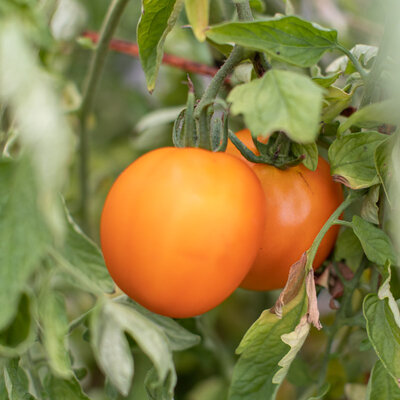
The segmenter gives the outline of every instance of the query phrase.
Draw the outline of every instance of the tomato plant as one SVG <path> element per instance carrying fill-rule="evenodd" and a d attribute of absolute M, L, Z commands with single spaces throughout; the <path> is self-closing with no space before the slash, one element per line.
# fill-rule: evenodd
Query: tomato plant
<path fill-rule="evenodd" d="M 288 277 L 290 268 L 311 246 L 313 241 L 324 224 L 343 200 L 342 190 L 339 183 L 335 183 L 332 179 L 329 165 L 323 158 L 319 156 L 317 169 L 313 172 L 303 165 L 299 165 L 282 170 L 266 164 L 251 164 L 253 170 L 261 182 L 264 191 L 266 203 L 266 223 L 261 247 L 251 270 L 242 283 L 243 288 L 255 290 L 270 290 L 284 287 Z M 334 226 L 326 234 L 319 247 L 314 261 L 313 268 L 318 268 L 331 252 L 339 231 L 339 226 Z M 250 131 L 244 130 L 235 134 L 251 151 L 257 153 Z M 229 141 L 227 152 L 246 161 L 235 146 Z"/>
<path fill-rule="evenodd" d="M 115 282 L 129 296 L 150 310 L 167 316 L 183 318 L 201 314 L 217 306 L 235 290 L 248 272 L 258 250 L 264 225 L 264 200 L 261 186 L 253 172 L 243 162 L 223 153 L 213 153 L 205 150 L 189 148 L 184 149 L 164 148 L 147 153 L 137 160 L 124 171 L 113 186 L 107 198 L 102 215 L 101 230 L 101 242 L 106 264 Z"/>
<path fill-rule="evenodd" d="M 400 278 L 398 257 L 400 248 L 399 89 L 400 2 L 392 0 L 305 1 L 299 0 L 0 0 L 0 399 L 72 400 L 285 400 L 290 399 L 365 400 L 400 400 Z"/>

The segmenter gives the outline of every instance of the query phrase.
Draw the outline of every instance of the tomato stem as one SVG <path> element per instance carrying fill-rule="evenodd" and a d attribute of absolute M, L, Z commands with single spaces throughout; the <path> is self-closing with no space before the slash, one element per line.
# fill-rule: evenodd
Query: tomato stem
<path fill-rule="evenodd" d="M 340 225 L 348 227 L 352 229 L 353 227 L 353 226 L 351 222 L 337 219 L 334 222 L 334 224 Z"/>
<path fill-rule="evenodd" d="M 349 206 L 357 199 L 359 195 L 355 192 L 352 191 L 336 210 L 334 212 L 326 222 L 318 234 L 308 252 L 308 256 L 307 263 L 308 269 L 309 271 L 312 267 L 318 248 L 323 238 L 330 228 L 339 221 L 338 219 L 344 210 Z M 340 222 L 345 222 L 344 220 Z"/>
<path fill-rule="evenodd" d="M 94 98 L 103 69 L 109 48 L 109 44 L 125 8 L 129 0 L 113 0 L 109 7 L 101 28 L 100 35 L 96 49 L 91 59 L 85 82 L 81 107 L 79 115 L 80 135 L 79 151 L 80 165 L 80 202 L 79 207 L 81 218 L 81 225 L 84 229 L 88 229 L 89 189 L 89 149 L 88 126 L 88 118 L 93 108 Z"/>
<path fill-rule="evenodd" d="M 338 45 L 337 48 L 347 56 L 359 73 L 364 82 L 366 82 L 368 77 L 368 75 L 358 60 L 353 54 L 350 50 L 341 45 Z"/>

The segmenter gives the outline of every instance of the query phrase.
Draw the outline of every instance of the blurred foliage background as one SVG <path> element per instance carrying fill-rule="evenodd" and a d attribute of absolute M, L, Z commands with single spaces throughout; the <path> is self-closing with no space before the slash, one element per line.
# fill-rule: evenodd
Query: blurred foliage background
<path fill-rule="evenodd" d="M 90 118 L 90 184 L 89 188 L 90 222 L 87 233 L 96 241 L 101 210 L 107 193 L 111 185 L 121 171 L 143 153 L 158 147 L 171 145 L 172 121 L 185 103 L 187 95 L 186 72 L 162 65 L 154 94 L 147 93 L 144 75 L 138 59 L 125 55 L 110 52 L 95 100 L 94 111 Z M 227 386 L 226 381 L 234 362 L 234 351 L 245 332 L 264 309 L 270 307 L 276 297 L 276 293 L 252 293 L 239 289 L 227 301 L 200 320 L 181 321 L 191 331 L 207 333 L 205 344 L 175 355 L 178 383 L 176 390 L 176 400 L 222 400 Z M 73 110 L 78 108 L 92 50 L 77 38 L 86 30 L 98 31 L 111 0 L 29 0 L 20 2 L 18 6 L 35 9 L 34 13 L 27 12 L 27 26 L 34 19 L 42 24 L 42 37 L 32 38 L 43 68 L 51 74 L 62 97 L 71 127 L 76 133 L 78 122 Z M 377 45 L 382 34 L 383 18 L 379 0 L 298 0 L 292 2 L 296 13 L 307 19 L 338 30 L 341 41 L 348 49 L 357 43 Z M 361 348 L 367 337 L 361 336 L 347 340 L 349 330 L 340 335 L 339 349 L 329 366 L 328 378 L 334 389 L 331 393 L 332 398 L 353 398 L 367 381 L 372 361 L 368 352 L 360 353 L 356 358 L 347 351 Z M 318 362 L 324 349 L 324 335 L 313 329 L 300 355 L 293 364 L 288 376 L 280 391 L 280 399 L 297 399 L 292 383 L 305 387 L 310 384 L 318 367 Z M 199 43 L 186 25 L 188 20 L 182 12 L 179 23 L 167 39 L 165 51 L 200 63 L 218 66 L 223 59 L 206 43 Z M 70 338 L 74 351 L 75 363 L 92 366 L 84 380 L 84 388 L 91 398 L 101 400 L 111 397 L 103 391 L 104 377 L 98 369 L 86 342 L 82 340 L 83 329 L 76 329 Z M 140 0 L 132 0 L 125 11 L 115 36 L 135 43 L 136 27 L 141 11 Z M 74 151 L 70 166 L 70 174 L 64 193 L 69 208 L 79 221 L 78 207 L 79 193 L 77 151 Z M 134 383 L 128 399 L 135 400 L 147 399 L 143 381 L 151 363 L 137 350 L 135 357 L 135 374 Z M 211 22 L 215 23 L 234 17 L 233 8 L 229 0 L 211 0 Z M 92 302 L 91 296 L 71 292 L 67 306 L 71 319 L 83 312 Z M 255 13 L 270 15 L 284 11 L 285 2 L 280 0 L 253 1 Z M 209 78 L 192 75 L 198 97 L 206 86 Z M 326 293 L 322 311 L 322 323 L 328 322 L 331 317 L 328 305 L 330 296 Z M 233 130 L 242 128 L 242 121 L 238 118 L 230 121 Z M 217 1 L 225 16 L 212 11 Z M 333 57 L 329 53 L 321 63 L 327 65 Z M 0 136 L 0 147 L 6 142 Z M 4 116 L 5 124 L 13 124 Z M 160 113 L 167 114 L 170 118 L 163 118 Z"/>

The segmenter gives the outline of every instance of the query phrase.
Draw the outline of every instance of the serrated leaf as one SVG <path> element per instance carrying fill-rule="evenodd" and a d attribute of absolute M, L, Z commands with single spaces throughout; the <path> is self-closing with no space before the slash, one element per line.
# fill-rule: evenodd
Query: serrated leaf
<path fill-rule="evenodd" d="M 390 282 L 391 276 L 390 263 L 386 263 L 384 272 L 385 281 L 381 286 L 377 294 L 370 294 L 365 297 L 363 304 L 363 310 L 366 323 L 367 333 L 370 341 L 373 346 L 376 353 L 389 374 L 395 379 L 397 383 L 400 383 L 400 314 L 398 306 L 390 290 Z"/>
<path fill-rule="evenodd" d="M 34 342 L 36 338 L 36 324 L 34 319 L 35 309 L 35 299 L 26 293 L 23 293 L 20 298 L 16 315 L 12 321 L 5 329 L 0 331 L 0 355 L 10 357 L 14 357 L 25 352 Z"/>
<path fill-rule="evenodd" d="M 374 160 L 374 153 L 377 146 L 383 142 L 388 137 L 377 132 L 359 132 L 343 136 L 335 140 L 330 147 L 328 152 L 332 175 L 340 182 L 353 189 L 358 189 L 370 187 L 379 183 Z"/>
<path fill-rule="evenodd" d="M 155 323 L 158 327 L 162 329 L 167 338 L 169 343 L 169 347 L 174 351 L 180 351 L 185 350 L 199 344 L 201 340 L 200 336 L 193 334 L 185 329 L 174 320 L 170 318 L 153 313 L 132 300 L 126 297 L 123 302 L 136 310 L 142 314 L 147 318 Z"/>
<path fill-rule="evenodd" d="M 317 298 L 307 301 L 310 293 L 306 287 L 304 275 L 304 270 L 307 258 L 303 257 L 300 261 L 292 266 L 287 284 L 273 308 L 269 310 L 265 310 L 244 336 L 236 352 L 241 355 L 235 366 L 229 394 L 229 400 L 237 400 L 274 399 L 277 391 L 288 370 L 291 363 L 305 339 L 309 329 L 309 324 L 306 313 L 310 306 Z M 314 284 L 312 275 L 311 273 L 312 284 Z M 306 275 L 308 281 L 310 275 Z"/>
<path fill-rule="evenodd" d="M 126 333 L 132 337 L 143 351 L 151 360 L 157 372 L 160 384 L 164 383 L 169 375 L 171 377 L 168 391 L 172 394 L 176 381 L 176 376 L 168 341 L 162 329 L 149 319 L 134 309 L 124 304 L 108 301 L 103 304 L 92 317 L 91 341 L 95 356 L 100 366 L 113 385 L 124 395 L 128 394 L 133 375 L 133 360 L 125 334 Z"/>
<path fill-rule="evenodd" d="M 292 146 L 292 150 L 295 156 L 299 157 L 300 156 L 305 156 L 303 163 L 306 167 L 312 171 L 315 171 L 318 165 L 318 148 L 316 144 L 317 143 L 303 144 L 297 143 L 293 143 Z"/>
<path fill-rule="evenodd" d="M 43 337 L 43 344 L 46 351 L 50 366 L 53 370 L 54 374 L 62 378 L 68 378 L 72 376 L 72 372 L 69 354 L 66 347 L 66 339 L 68 332 L 68 322 L 64 298 L 59 294 L 49 288 L 44 288 L 40 294 L 39 303 L 39 314 Z"/>
<path fill-rule="evenodd" d="M 387 260 L 395 264 L 396 258 L 390 239 L 384 231 L 355 215 L 352 220 L 353 229 L 360 241 L 366 255 L 369 260 L 375 263 L 379 266 L 384 266 Z"/>
<path fill-rule="evenodd" d="M 294 16 L 285 16 L 267 20 L 251 22 L 234 22 L 211 27 L 206 33 L 208 38 L 219 44 L 228 44 L 233 43 L 251 49 L 267 53 L 272 57 L 285 62 L 301 67 L 309 67 L 317 63 L 324 53 L 335 49 L 337 45 L 337 31 L 323 28 Z"/>
<path fill-rule="evenodd" d="M 0 159 L 0 305 L 0 329 L 4 328 L 13 318 L 16 314 L 20 295 L 24 288 L 28 279 L 37 266 L 50 240 L 45 223 L 38 209 L 37 202 L 37 192 L 30 164 L 25 160 L 18 162 L 13 162 L 9 160 Z"/>
<path fill-rule="evenodd" d="M 356 271 L 360 264 L 363 257 L 364 253 L 363 249 L 359 240 L 353 231 L 353 229 L 346 228 L 345 230 L 341 231 L 336 242 L 334 254 L 334 261 L 339 262 L 345 260 L 346 264 L 354 271 Z"/>
<path fill-rule="evenodd" d="M 27 376 L 25 372 L 19 365 L 18 359 L 11 359 L 6 362 L 3 370 L 4 384 L 8 395 L 7 400 L 35 400 L 35 397 L 29 393 L 29 381 Z"/>
<path fill-rule="evenodd" d="M 397 103 L 391 100 L 387 100 L 382 102 L 368 105 L 360 109 L 354 113 L 339 127 L 338 131 L 339 135 L 343 133 L 352 126 L 355 126 L 369 129 L 376 128 L 385 123 L 396 124 L 398 112 L 398 108 Z"/>
<path fill-rule="evenodd" d="M 349 106 L 352 98 L 352 94 L 347 93 L 341 89 L 334 86 L 330 86 L 327 90 L 324 97 L 325 102 L 322 111 L 322 122 L 327 123 L 332 122 L 345 108 Z"/>
<path fill-rule="evenodd" d="M 209 16 L 209 0 L 185 0 L 185 8 L 188 19 L 192 27 L 194 33 L 197 39 L 202 42 L 206 39 L 205 31 L 208 26 Z"/>
<path fill-rule="evenodd" d="M 367 393 L 366 400 L 400 400 L 400 389 L 398 385 L 391 375 L 387 371 L 379 359 L 375 364 L 372 370 L 368 383 Z"/>
<path fill-rule="evenodd" d="M 90 400 L 88 396 L 84 393 L 78 381 L 73 377 L 68 380 L 59 378 L 50 375 L 45 378 L 44 387 L 50 399 L 81 400 Z"/>
<path fill-rule="evenodd" d="M 151 93 L 154 89 L 159 68 L 162 60 L 164 43 L 167 35 L 172 29 L 175 24 L 183 4 L 183 0 L 142 0 L 142 14 L 138 24 L 137 33 L 137 40 L 139 48 L 139 54 L 143 69 L 145 73 L 148 89 Z"/>
<path fill-rule="evenodd" d="M 232 103 L 232 114 L 243 114 L 246 124 L 254 135 L 266 137 L 275 131 L 284 130 L 290 138 L 297 142 L 304 143 L 309 143 L 314 141 L 318 133 L 322 100 L 322 89 L 307 77 L 291 71 L 271 70 L 261 78 L 234 88 L 228 96 L 228 101 Z"/>
<path fill-rule="evenodd" d="M 114 284 L 108 272 L 101 252 L 97 245 L 88 237 L 84 234 L 69 214 L 65 207 L 67 230 L 66 240 L 64 247 L 61 252 L 55 254 L 58 261 L 61 266 L 74 277 L 75 284 L 85 289 L 96 293 L 111 292 L 114 290 Z"/>
<path fill-rule="evenodd" d="M 379 223 L 379 209 L 377 204 L 379 200 L 380 189 L 380 185 L 375 185 L 370 188 L 368 192 L 363 201 L 361 209 L 361 217 L 365 220 L 371 223 L 378 225 Z"/>

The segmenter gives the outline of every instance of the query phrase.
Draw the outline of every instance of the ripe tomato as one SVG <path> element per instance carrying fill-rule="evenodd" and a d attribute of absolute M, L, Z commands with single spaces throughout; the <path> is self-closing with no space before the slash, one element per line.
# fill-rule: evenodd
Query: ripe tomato
<path fill-rule="evenodd" d="M 261 248 L 251 270 L 242 283 L 241 287 L 254 290 L 269 290 L 281 288 L 285 285 L 290 267 L 310 246 L 325 222 L 343 200 L 342 186 L 332 180 L 329 164 L 320 156 L 316 171 L 311 171 L 301 164 L 286 170 L 281 170 L 269 165 L 251 163 L 246 160 L 260 180 L 264 190 L 266 203 L 266 218 L 265 229 Z M 313 265 L 314 269 L 318 268 L 330 253 L 334 245 L 339 230 L 339 226 L 334 226 L 326 234 L 319 248 Z M 249 129 L 236 133 L 240 140 L 256 154 L 256 149 L 253 143 Z M 228 142 L 227 152 L 241 159 L 245 160 L 233 144 Z"/>
<path fill-rule="evenodd" d="M 191 317 L 205 312 L 215 307 L 225 299 L 238 287 L 253 263 L 260 245 L 264 226 L 265 202 L 262 188 L 255 174 L 245 163 L 230 155 L 192 148 L 163 148 L 148 153 L 136 160 L 121 174 L 112 187 L 106 200 L 101 219 L 101 244 L 107 267 L 116 284 L 130 297 L 153 312 L 176 318 Z"/>

